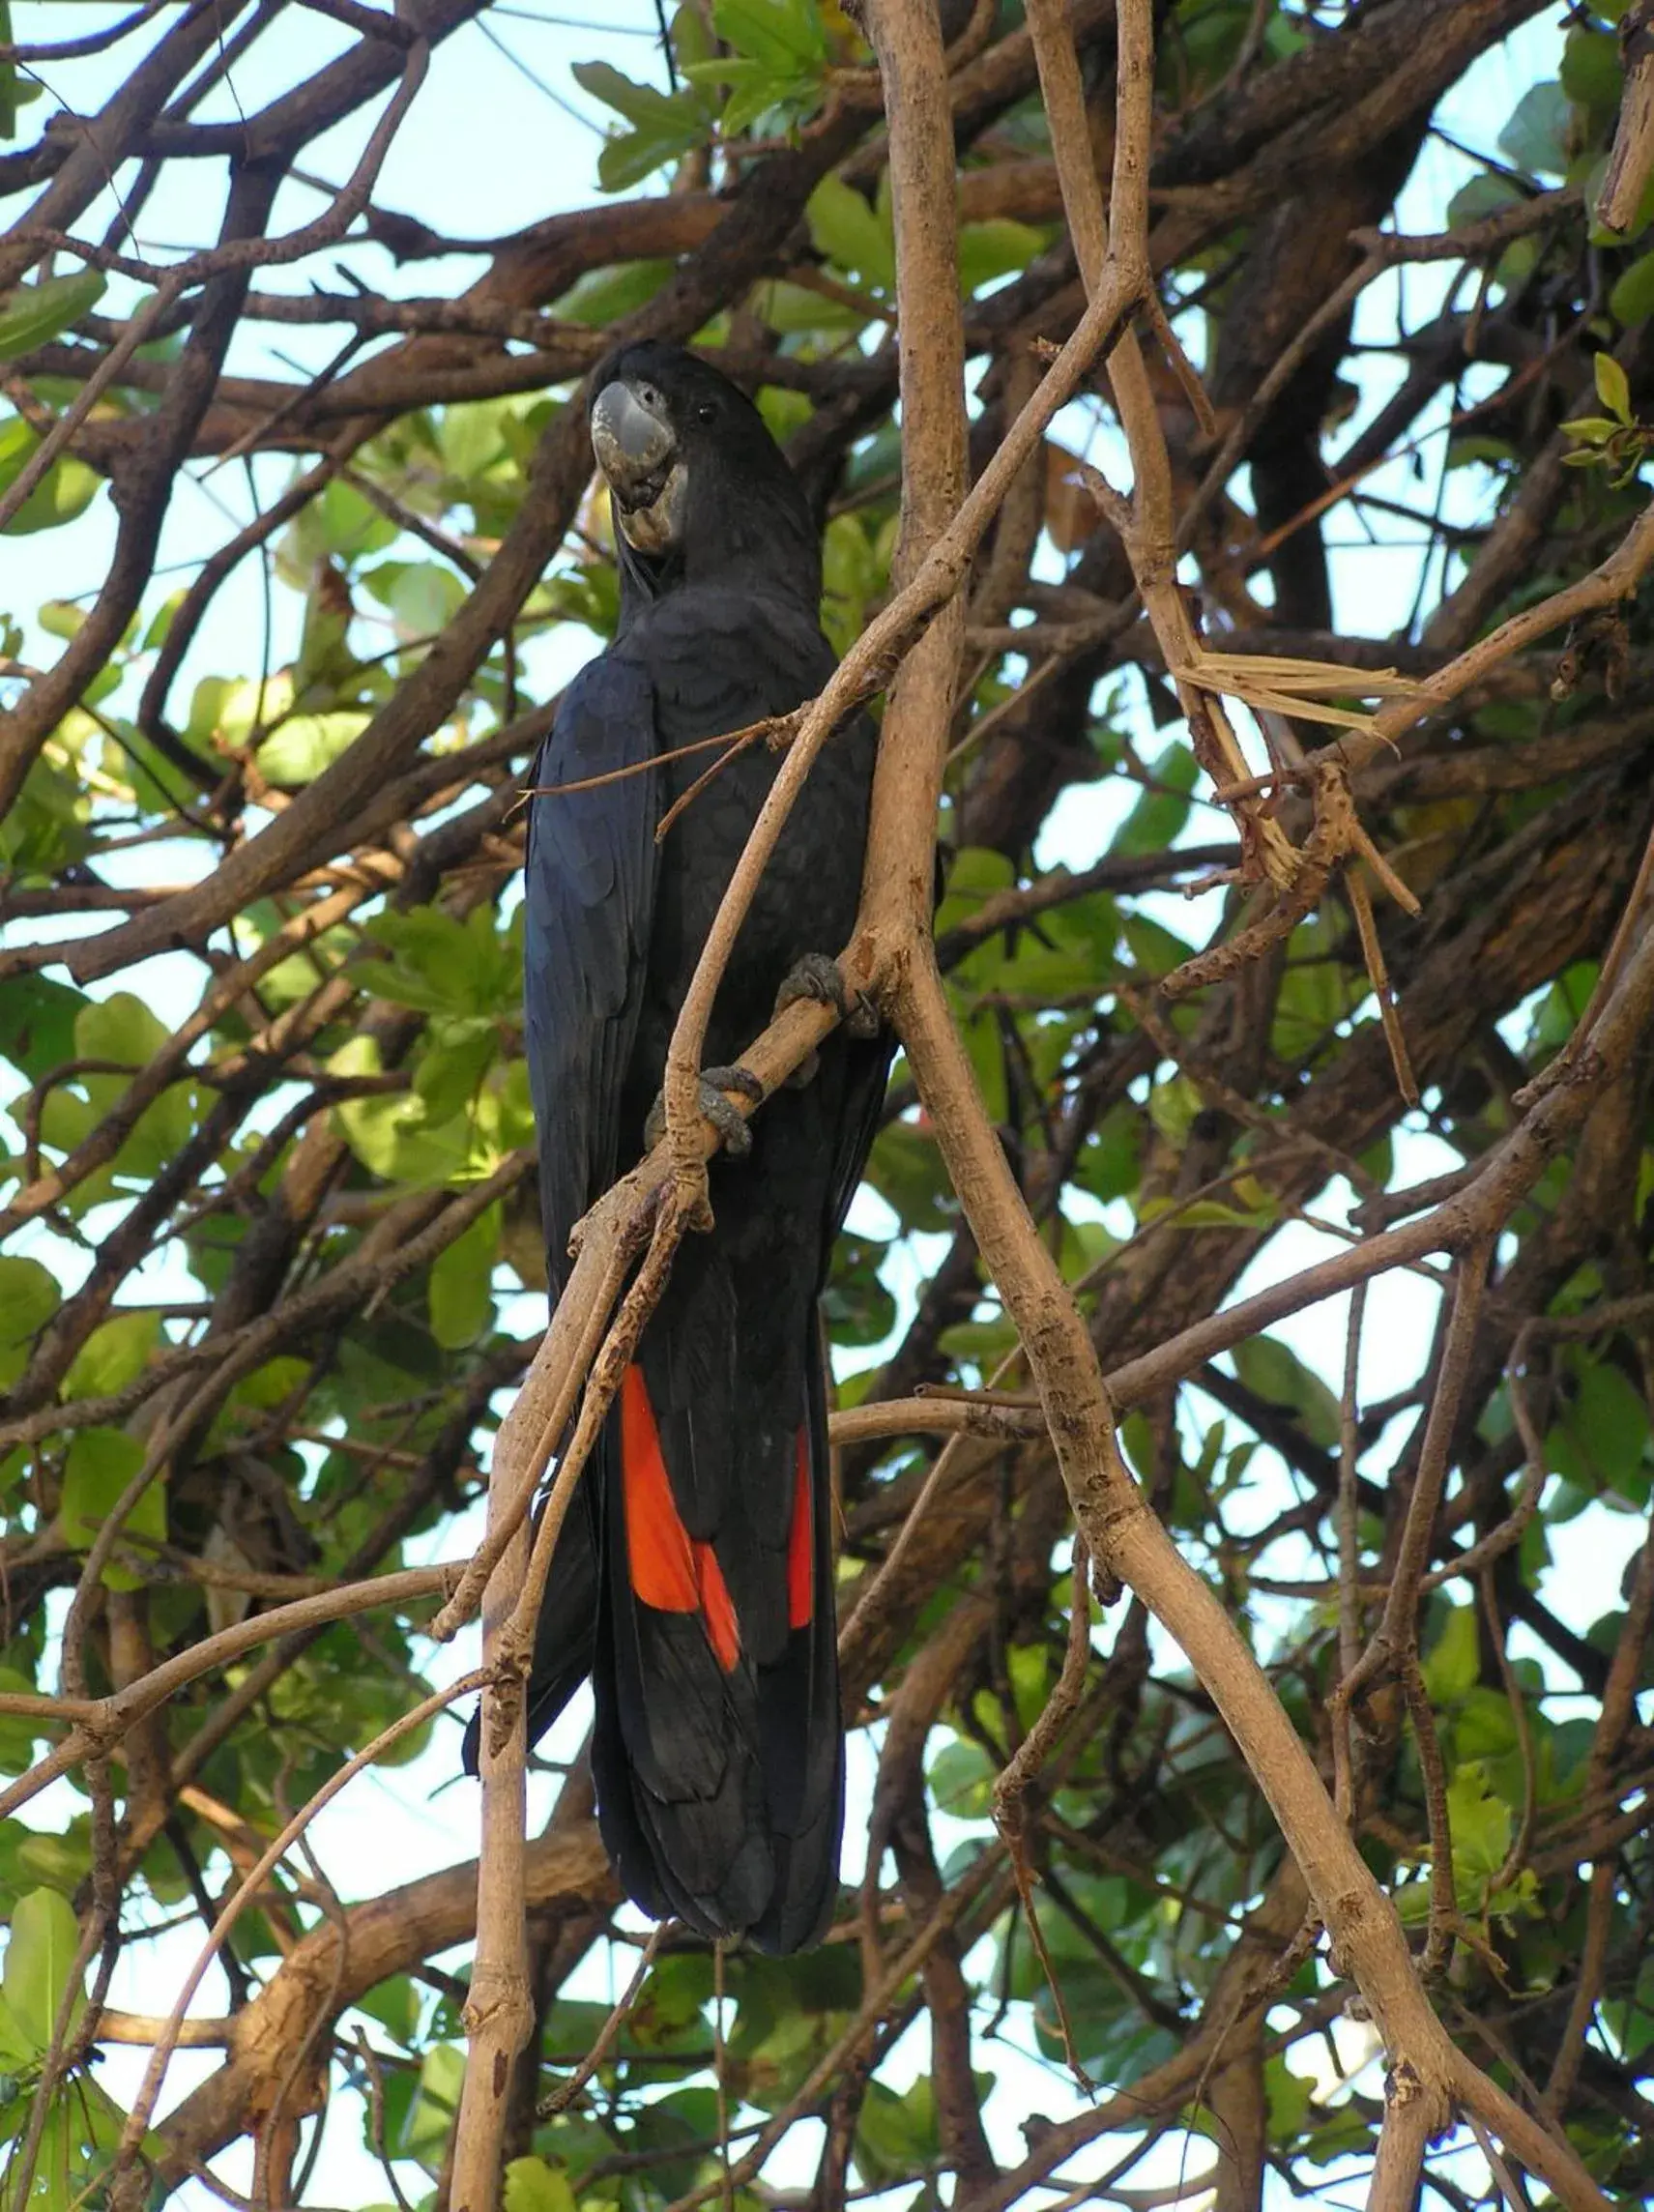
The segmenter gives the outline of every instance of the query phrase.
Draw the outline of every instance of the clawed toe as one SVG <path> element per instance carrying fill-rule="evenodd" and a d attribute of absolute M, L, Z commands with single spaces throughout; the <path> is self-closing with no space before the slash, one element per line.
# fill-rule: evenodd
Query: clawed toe
<path fill-rule="evenodd" d="M 724 1093 L 734 1091 L 759 1104 L 765 1096 L 763 1084 L 748 1070 L 738 1065 L 704 1068 L 698 1080 L 698 1112 L 715 1129 L 725 1150 L 734 1156 L 743 1157 L 751 1150 L 752 1135 L 746 1120 Z M 664 1094 L 656 1097 L 645 1122 L 644 1139 L 646 1150 L 653 1150 L 664 1133 L 666 1124 Z"/>
<path fill-rule="evenodd" d="M 836 1008 L 851 1035 L 866 1038 L 878 1033 L 879 1012 L 865 993 L 850 991 L 837 961 L 823 952 L 810 952 L 803 955 L 786 975 L 777 992 L 774 1010 L 777 1015 L 791 1004 L 805 999 Z"/>

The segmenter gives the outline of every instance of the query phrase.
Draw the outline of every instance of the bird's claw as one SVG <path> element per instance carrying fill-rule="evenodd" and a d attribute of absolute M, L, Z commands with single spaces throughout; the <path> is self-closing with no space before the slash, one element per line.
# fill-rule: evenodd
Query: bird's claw
<path fill-rule="evenodd" d="M 811 952 L 803 954 L 782 980 L 775 999 L 774 1012 L 777 1016 L 788 1006 L 803 1000 L 835 1007 L 849 1034 L 868 1038 L 878 1033 L 879 1011 L 864 992 L 852 992 L 837 962 L 826 953 Z M 802 1089 L 812 1081 L 819 1067 L 819 1055 L 812 1051 L 788 1079 L 789 1088 Z"/>
<path fill-rule="evenodd" d="M 706 1067 L 698 1077 L 698 1114 L 711 1123 L 719 1136 L 723 1149 L 736 1157 L 743 1157 L 751 1150 L 752 1137 L 748 1122 L 724 1093 L 735 1091 L 757 1104 L 766 1096 L 761 1081 L 742 1066 Z M 646 1150 L 653 1150 L 667 1128 L 664 1091 L 655 1100 L 645 1121 L 644 1138 Z"/>
<path fill-rule="evenodd" d="M 865 992 L 851 990 L 836 960 L 822 952 L 810 952 L 802 955 L 782 980 L 775 999 L 774 1011 L 778 1015 L 788 1006 L 803 999 L 834 1007 L 850 1034 L 868 1039 L 877 1033 L 879 1027 L 879 1011 Z"/>

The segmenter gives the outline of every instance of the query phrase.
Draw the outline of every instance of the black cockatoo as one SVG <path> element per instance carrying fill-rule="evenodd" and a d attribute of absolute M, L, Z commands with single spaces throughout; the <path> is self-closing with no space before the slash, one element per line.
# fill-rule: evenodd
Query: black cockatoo
<path fill-rule="evenodd" d="M 714 1229 L 686 1238 L 561 1534 L 540 1619 L 529 1693 L 531 1739 L 547 1728 L 588 1672 L 595 1687 L 594 1764 L 601 1833 L 628 1892 L 644 1909 L 784 1954 L 819 1939 L 836 1894 L 843 1791 L 824 1368 L 817 1309 L 833 1239 L 859 1179 L 886 1081 L 889 1040 L 841 1026 L 821 1048 L 813 1075 L 770 1099 L 748 1126 L 705 1084 L 706 1109 L 729 1138 L 709 1171 Z M 726 377 L 680 348 L 641 341 L 615 352 L 592 380 L 590 436 L 612 497 L 622 604 L 615 641 L 570 684 L 535 769 L 526 868 L 525 1023 L 552 1296 L 566 1277 L 572 1226 L 643 1150 L 673 1026 L 710 926 L 777 767 L 762 744 L 736 755 L 655 840 L 657 824 L 713 756 L 681 749 L 791 710 L 823 688 L 835 658 L 819 626 L 820 548 L 807 502 L 755 407 Z M 786 996 L 841 989 L 827 955 L 848 940 L 858 902 L 876 733 L 860 714 L 821 754 L 766 873 L 717 996 L 707 1043 L 711 1063 L 734 1063 Z M 583 793 L 549 791 L 643 762 L 644 771 Z"/>

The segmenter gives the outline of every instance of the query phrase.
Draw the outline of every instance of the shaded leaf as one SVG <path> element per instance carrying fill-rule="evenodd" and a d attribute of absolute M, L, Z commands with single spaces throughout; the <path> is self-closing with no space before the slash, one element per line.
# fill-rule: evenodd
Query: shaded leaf
<path fill-rule="evenodd" d="M 61 1295 L 56 1279 L 41 1262 L 23 1255 L 0 1255 L 0 1387 L 8 1386 L 23 1373 L 30 1355 L 33 1339 L 57 1310 Z"/>
<path fill-rule="evenodd" d="M 21 285 L 0 297 L 0 360 L 9 360 L 47 341 L 96 306 L 106 288 L 106 277 L 99 271 L 86 269 L 77 273 Z"/>
<path fill-rule="evenodd" d="M 73 1550 L 88 1551 L 145 1458 L 140 1440 L 121 1430 L 93 1426 L 74 1432 L 67 1453 L 59 1514 L 63 1536 Z M 122 1524 L 123 1534 L 162 1542 L 166 1535 L 165 1481 L 159 1474 L 148 1486 Z M 141 1587 L 141 1578 L 113 1562 L 103 1569 L 102 1584 L 113 1590 Z"/>
<path fill-rule="evenodd" d="M 44 2051 L 51 2042 L 57 2012 L 69 1986 L 78 1942 L 78 1926 L 69 1900 L 55 1890 L 40 1888 L 20 1898 L 15 1909 L 5 1957 L 3 1990 L 5 2001 L 15 2026 L 37 2051 Z M 71 2026 L 85 2007 L 81 1997 L 71 2015 Z"/>

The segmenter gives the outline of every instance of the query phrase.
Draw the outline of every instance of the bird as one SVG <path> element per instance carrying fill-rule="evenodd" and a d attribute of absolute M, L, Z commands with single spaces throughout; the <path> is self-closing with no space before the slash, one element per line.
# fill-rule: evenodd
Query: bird
<path fill-rule="evenodd" d="M 712 1227 L 684 1240 L 579 1485 L 556 1545 L 526 1691 L 530 1740 L 538 1739 L 588 1674 L 594 1689 L 592 1762 L 600 1832 L 624 1889 L 649 1915 L 783 1956 L 818 1942 L 836 1904 L 844 1787 L 821 1297 L 832 1250 L 878 1124 L 893 1044 L 869 1005 L 847 993 L 830 951 L 850 939 L 858 903 L 878 732 L 859 712 L 824 747 L 765 870 L 711 1007 L 699 1100 L 722 1142 L 708 1170 Z M 621 601 L 614 638 L 570 684 L 534 768 L 525 867 L 524 1014 L 550 1295 L 562 1292 L 575 1223 L 657 1137 L 667 1047 L 708 932 L 779 763 L 761 742 L 732 753 L 697 791 L 712 754 L 700 742 L 790 713 L 824 688 L 836 658 L 820 627 L 820 536 L 806 497 L 753 401 L 722 372 L 684 348 L 634 340 L 601 362 L 588 385 L 590 443 L 610 496 Z M 800 996 L 834 1001 L 847 1018 L 748 1123 L 724 1094 L 758 1090 L 738 1060 L 778 1007 Z"/>

